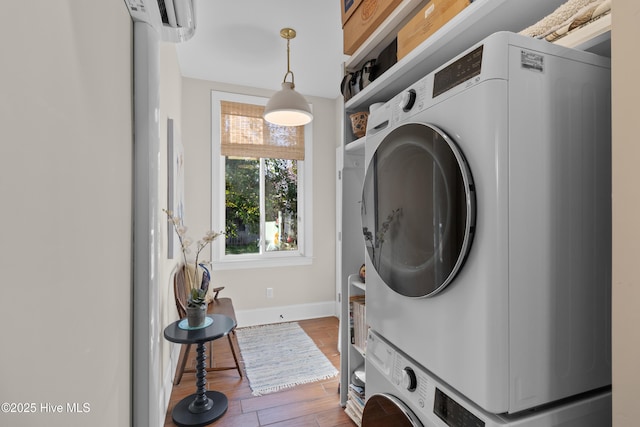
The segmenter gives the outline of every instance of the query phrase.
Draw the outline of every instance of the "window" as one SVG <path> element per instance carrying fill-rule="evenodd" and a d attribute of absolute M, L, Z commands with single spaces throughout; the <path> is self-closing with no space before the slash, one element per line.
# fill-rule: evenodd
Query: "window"
<path fill-rule="evenodd" d="M 309 202 L 305 196 L 310 188 L 310 125 L 302 127 L 286 127 L 269 124 L 261 118 L 267 98 L 219 92 L 212 92 L 212 222 L 214 230 L 224 229 L 227 233 L 227 239 L 218 239 L 213 247 L 213 260 L 218 268 L 240 266 L 293 265 L 309 263 L 311 230 Z"/>

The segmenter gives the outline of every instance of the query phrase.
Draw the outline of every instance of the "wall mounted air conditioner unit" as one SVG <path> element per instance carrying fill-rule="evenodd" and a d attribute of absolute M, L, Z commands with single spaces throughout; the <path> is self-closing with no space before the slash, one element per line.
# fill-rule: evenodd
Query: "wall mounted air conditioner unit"
<path fill-rule="evenodd" d="M 127 6 L 131 15 L 134 20 L 148 23 L 159 32 L 161 40 L 169 42 L 182 42 L 191 38 L 194 34 L 196 25 L 195 14 L 195 0 L 124 0 Z"/>

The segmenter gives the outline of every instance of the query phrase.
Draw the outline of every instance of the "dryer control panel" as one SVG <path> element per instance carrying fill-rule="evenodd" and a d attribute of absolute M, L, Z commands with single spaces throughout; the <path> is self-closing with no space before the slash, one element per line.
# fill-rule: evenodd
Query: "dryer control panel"
<path fill-rule="evenodd" d="M 482 67 L 483 45 L 480 46 L 439 71 L 435 73 L 434 77 L 433 92 L 432 97 L 436 97 L 474 77 L 480 75 Z"/>
<path fill-rule="evenodd" d="M 390 125 L 395 125 L 424 110 L 440 100 L 433 99 L 466 82 L 470 85 L 479 82 L 482 66 L 484 46 L 480 46 L 438 71 L 427 75 L 391 99 L 385 106 L 375 113 L 375 118 L 369 117 L 370 121 L 379 121 L 390 120 Z M 382 119 L 376 118 L 379 116 L 387 116 Z"/>

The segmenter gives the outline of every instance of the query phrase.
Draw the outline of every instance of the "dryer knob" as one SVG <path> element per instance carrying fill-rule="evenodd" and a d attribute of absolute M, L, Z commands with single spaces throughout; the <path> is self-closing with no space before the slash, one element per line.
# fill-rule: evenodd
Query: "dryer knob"
<path fill-rule="evenodd" d="M 402 381 L 403 385 L 408 391 L 413 392 L 417 389 L 417 378 L 415 373 L 411 367 L 405 367 L 402 372 Z"/>
<path fill-rule="evenodd" d="M 416 92 L 414 89 L 410 89 L 410 90 L 403 93 L 400 102 L 400 107 L 406 112 L 410 111 L 413 107 L 415 103 L 416 99 Z"/>

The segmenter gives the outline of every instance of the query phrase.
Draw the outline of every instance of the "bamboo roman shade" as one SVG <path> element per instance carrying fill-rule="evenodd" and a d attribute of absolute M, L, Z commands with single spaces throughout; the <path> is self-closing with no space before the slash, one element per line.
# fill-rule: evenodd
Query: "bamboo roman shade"
<path fill-rule="evenodd" d="M 264 106 L 225 101 L 221 101 L 221 155 L 248 158 L 272 158 L 296 160 L 304 160 L 304 126 L 287 127 L 270 124 L 263 119 Z"/>

